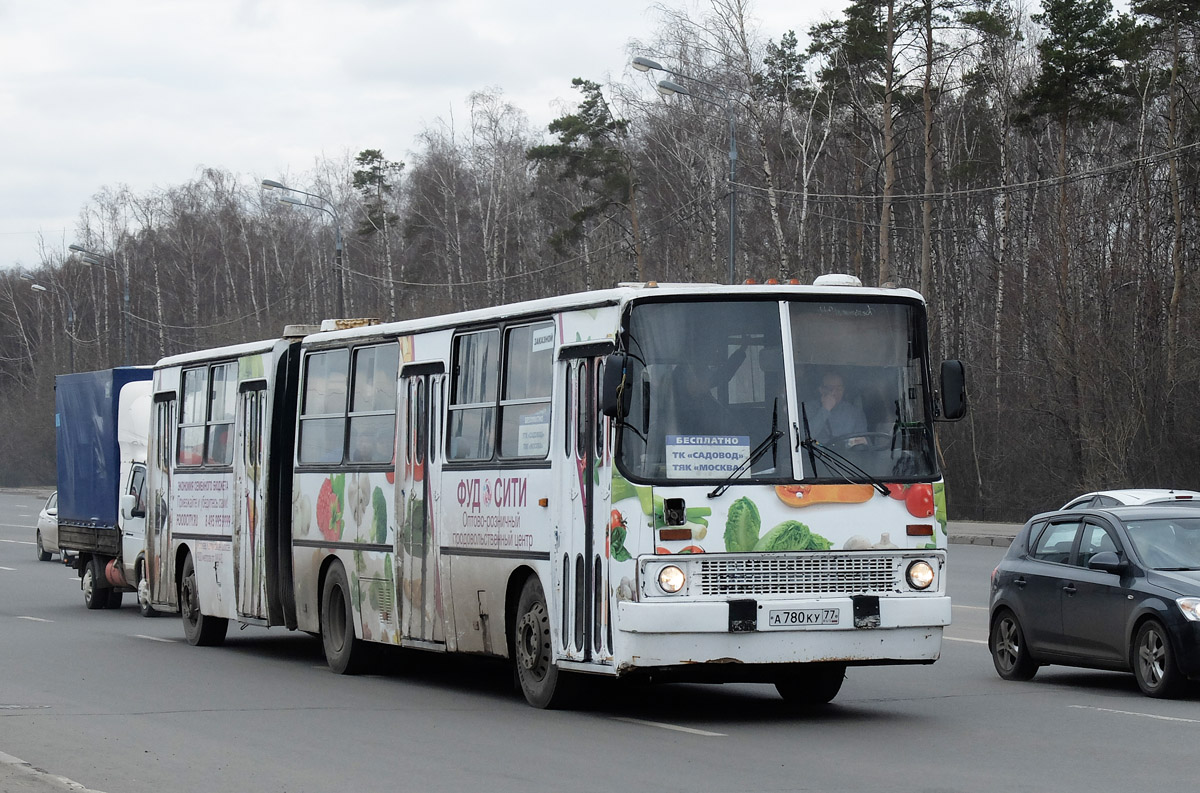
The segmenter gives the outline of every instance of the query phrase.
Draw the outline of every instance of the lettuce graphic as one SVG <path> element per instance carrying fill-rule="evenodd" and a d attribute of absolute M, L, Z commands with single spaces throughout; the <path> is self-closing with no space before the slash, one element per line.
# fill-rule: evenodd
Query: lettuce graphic
<path fill-rule="evenodd" d="M 832 547 L 832 543 L 820 535 L 811 532 L 808 526 L 795 520 L 787 520 L 774 527 L 759 539 L 752 550 L 759 551 L 787 551 L 828 550 Z"/>
<path fill-rule="evenodd" d="M 726 550 L 730 552 L 737 552 L 754 550 L 759 539 L 759 533 L 761 526 L 761 519 L 756 505 L 747 497 L 742 497 L 733 503 L 728 510 L 724 539 Z"/>

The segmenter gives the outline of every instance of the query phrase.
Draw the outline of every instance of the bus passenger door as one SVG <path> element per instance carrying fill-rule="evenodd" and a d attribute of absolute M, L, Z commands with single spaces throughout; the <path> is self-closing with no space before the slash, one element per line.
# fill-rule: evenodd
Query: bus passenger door
<path fill-rule="evenodd" d="M 151 442 L 155 447 L 150 460 L 154 468 L 154 492 L 150 493 L 152 516 L 146 527 L 146 568 L 151 588 L 151 598 L 153 602 L 175 606 L 177 601 L 171 555 L 171 526 L 169 507 L 171 501 L 172 473 L 175 463 L 175 446 L 177 435 L 177 400 L 173 394 L 155 402 L 154 436 Z"/>
<path fill-rule="evenodd" d="M 606 554 L 607 522 L 602 513 L 608 501 L 609 475 L 603 455 L 604 433 L 598 430 L 596 388 L 598 359 L 567 360 L 563 394 L 564 434 L 554 453 L 563 467 L 564 475 L 559 478 L 563 489 L 559 551 L 552 561 L 555 579 L 554 588 L 560 595 L 560 650 L 565 657 L 579 661 L 600 661 L 611 656 L 607 624 L 608 563 Z"/>
<path fill-rule="evenodd" d="M 262 618 L 267 616 L 263 607 L 265 588 L 265 550 L 263 542 L 263 521 L 265 514 L 265 485 L 266 477 L 263 436 L 263 422 L 266 411 L 267 392 L 264 383 L 258 382 L 242 392 L 239 407 L 241 422 L 238 456 L 235 460 L 235 507 L 233 511 L 236 518 L 233 534 L 235 561 L 234 571 L 237 596 L 237 611 L 240 616 Z"/>
<path fill-rule="evenodd" d="M 406 638 L 430 642 L 443 642 L 442 611 L 438 594 L 438 573 L 430 486 L 430 390 L 436 379 L 427 373 L 401 377 L 404 410 L 397 454 L 397 489 L 398 535 L 402 634 Z"/>

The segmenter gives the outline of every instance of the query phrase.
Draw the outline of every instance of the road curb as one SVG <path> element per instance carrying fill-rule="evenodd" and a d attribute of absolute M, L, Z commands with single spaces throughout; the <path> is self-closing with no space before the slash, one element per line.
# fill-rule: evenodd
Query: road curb
<path fill-rule="evenodd" d="M 0 752 L 0 789 L 14 793 L 44 793 L 48 791 L 72 791 L 76 793 L 101 793 L 62 776 L 52 774 L 16 757 Z"/>

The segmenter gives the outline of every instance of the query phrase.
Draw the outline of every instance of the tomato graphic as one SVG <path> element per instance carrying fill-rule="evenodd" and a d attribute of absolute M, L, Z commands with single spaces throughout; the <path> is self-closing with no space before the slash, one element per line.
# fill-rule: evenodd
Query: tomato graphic
<path fill-rule="evenodd" d="M 933 489 L 931 484 L 917 484 L 910 488 L 905 499 L 906 506 L 910 514 L 918 518 L 926 518 L 934 516 L 934 506 Z"/>
<path fill-rule="evenodd" d="M 613 509 L 610 515 L 610 521 L 606 528 L 606 557 L 621 561 L 627 561 L 633 558 L 626 548 L 625 543 L 628 534 L 626 521 L 620 511 Z"/>
<path fill-rule="evenodd" d="M 887 484 L 886 486 L 889 492 L 889 497 L 898 500 L 905 501 L 911 486 L 906 484 Z"/>

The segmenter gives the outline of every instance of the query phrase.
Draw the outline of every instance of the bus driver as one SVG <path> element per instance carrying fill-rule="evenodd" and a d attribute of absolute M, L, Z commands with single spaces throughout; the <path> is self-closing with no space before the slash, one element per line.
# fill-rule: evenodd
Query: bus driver
<path fill-rule="evenodd" d="M 865 433 L 867 426 L 867 420 L 861 408 L 845 400 L 845 384 L 842 376 L 834 371 L 824 374 L 820 388 L 820 400 L 817 405 L 806 401 L 806 410 L 811 436 L 819 442 L 828 442 L 834 439 L 850 436 L 847 443 L 850 447 L 867 443 L 866 437 L 852 437 L 857 433 Z"/>

